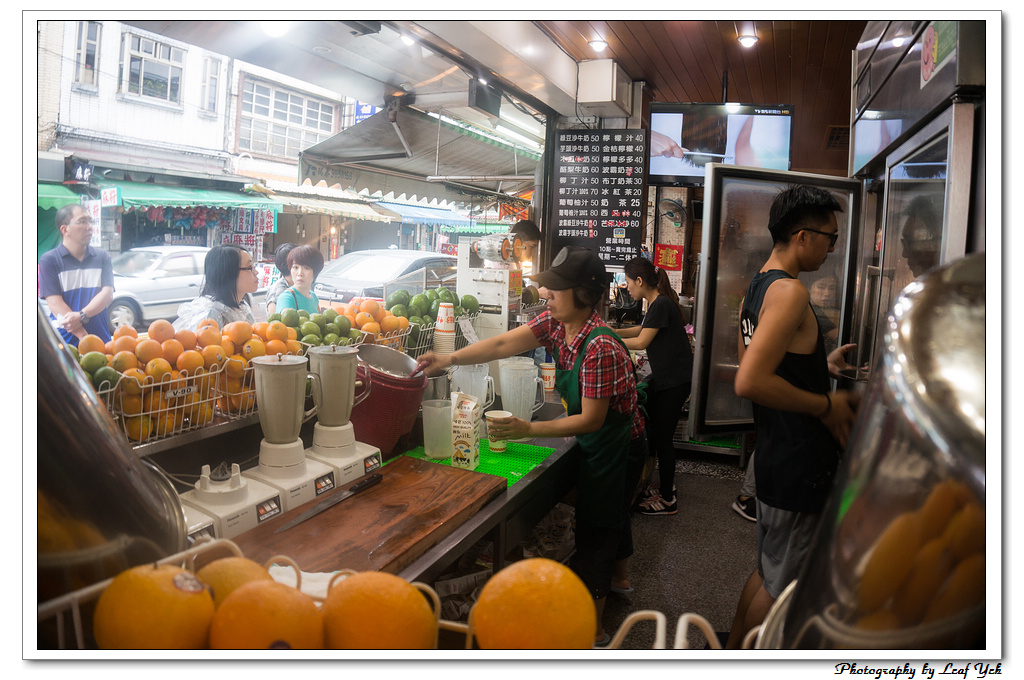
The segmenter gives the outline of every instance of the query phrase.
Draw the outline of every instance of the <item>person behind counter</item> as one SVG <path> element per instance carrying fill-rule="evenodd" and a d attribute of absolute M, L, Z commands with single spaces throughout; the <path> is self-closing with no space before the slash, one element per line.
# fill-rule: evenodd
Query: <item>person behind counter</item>
<path fill-rule="evenodd" d="M 557 255 L 549 269 L 533 276 L 548 307 L 527 324 L 442 356 L 429 351 L 420 358 L 429 374 L 437 374 L 451 366 L 482 363 L 545 347 L 554 355 L 556 366 L 556 387 L 566 404 L 567 416 L 553 420 L 531 422 L 512 417 L 491 422 L 492 434 L 501 439 L 575 436 L 583 455 L 577 472 L 576 551 L 569 565 L 586 585 L 594 598 L 597 615 L 596 646 L 604 646 L 610 641 L 601 620 L 608 591 L 632 592 L 626 577 L 626 563 L 633 550 L 628 507 L 646 452 L 643 416 L 638 406 L 632 362 L 620 339 L 602 321 L 597 310 L 607 292 L 608 280 L 604 265 L 594 252 L 583 248 L 566 247 Z"/>
<path fill-rule="evenodd" d="M 657 456 L 659 487 L 646 490 L 637 510 L 646 515 L 675 515 L 678 509 L 674 479 L 676 457 L 673 436 L 691 386 L 693 366 L 693 356 L 686 332 L 684 312 L 678 301 L 678 295 L 672 288 L 667 273 L 645 258 L 637 257 L 623 265 L 627 291 L 632 300 L 647 300 L 647 311 L 640 326 L 615 329 L 629 350 L 646 350 L 651 369 L 646 410 L 649 441 L 652 454 Z"/>
<path fill-rule="evenodd" d="M 184 329 L 195 330 L 200 322 L 208 318 L 217 322 L 220 328 L 233 321 L 244 321 L 254 323 L 252 308 L 253 295 L 259 286 L 254 262 L 250 253 L 237 245 L 225 244 L 211 248 L 205 258 L 203 282 L 199 297 L 180 305 L 178 309 L 178 317 L 173 324 L 176 331 Z"/>
<path fill-rule="evenodd" d="M 521 262 L 530 262 L 533 266 L 537 264 L 536 259 L 538 252 L 539 243 L 541 239 L 541 233 L 537 225 L 532 220 L 519 220 L 510 230 L 510 235 L 519 238 L 523 246 L 523 251 L 521 257 L 519 258 Z"/>
<path fill-rule="evenodd" d="M 276 266 L 280 274 L 279 278 L 271 285 L 266 294 L 265 303 L 268 317 L 277 311 L 277 299 L 285 290 L 293 285 L 291 274 L 287 259 L 289 252 L 296 247 L 296 244 L 290 243 L 286 243 L 279 246 L 275 251 L 274 260 Z"/>
<path fill-rule="evenodd" d="M 317 248 L 308 245 L 296 246 L 287 255 L 288 268 L 294 284 L 280 295 L 277 300 L 277 306 L 279 310 L 290 309 L 304 310 L 312 314 L 319 312 L 319 300 L 312 290 L 313 283 L 324 266 L 323 256 Z"/>

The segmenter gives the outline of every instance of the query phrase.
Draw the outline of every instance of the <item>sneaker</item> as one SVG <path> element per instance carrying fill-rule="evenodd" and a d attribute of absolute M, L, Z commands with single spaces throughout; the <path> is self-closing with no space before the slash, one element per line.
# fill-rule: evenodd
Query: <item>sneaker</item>
<path fill-rule="evenodd" d="M 669 503 L 658 494 L 649 498 L 640 505 L 639 513 L 646 515 L 673 515 L 677 514 L 677 500 L 674 495 Z"/>
<path fill-rule="evenodd" d="M 757 522 L 756 511 L 756 501 L 754 497 L 750 497 L 745 500 L 738 496 L 731 506 L 732 509 L 743 518 L 752 522 Z"/>

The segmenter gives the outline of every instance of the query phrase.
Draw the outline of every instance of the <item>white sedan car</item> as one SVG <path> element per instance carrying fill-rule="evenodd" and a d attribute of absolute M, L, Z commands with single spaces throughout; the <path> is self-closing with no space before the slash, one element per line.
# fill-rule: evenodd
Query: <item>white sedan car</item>
<path fill-rule="evenodd" d="M 162 318 L 172 320 L 176 318 L 179 305 L 198 296 L 202 286 L 205 258 L 209 248 L 197 246 L 147 246 L 130 249 L 113 257 L 112 262 L 114 277 L 114 297 L 108 308 L 108 314 L 112 331 L 122 325 L 131 325 L 144 330 L 152 320 Z"/>

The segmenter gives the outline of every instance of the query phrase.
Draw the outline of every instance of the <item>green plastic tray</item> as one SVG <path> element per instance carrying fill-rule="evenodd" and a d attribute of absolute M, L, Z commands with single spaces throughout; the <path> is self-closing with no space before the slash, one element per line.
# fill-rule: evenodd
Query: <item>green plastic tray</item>
<path fill-rule="evenodd" d="M 509 487 L 515 484 L 555 451 L 553 448 L 536 446 L 515 442 L 507 442 L 506 451 L 499 453 L 492 453 L 489 448 L 489 441 L 485 439 L 479 443 L 479 463 L 474 471 L 506 478 Z M 451 459 L 432 459 L 426 457 L 423 446 L 407 451 L 404 455 L 451 467 Z"/>

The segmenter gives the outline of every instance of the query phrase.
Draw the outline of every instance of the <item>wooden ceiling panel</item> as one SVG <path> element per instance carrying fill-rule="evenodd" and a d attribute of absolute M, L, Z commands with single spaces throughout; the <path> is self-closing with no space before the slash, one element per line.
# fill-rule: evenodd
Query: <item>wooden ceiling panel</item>
<path fill-rule="evenodd" d="M 867 22 L 863 21 L 801 21 L 779 20 L 737 21 L 557 21 L 534 22 L 575 59 L 613 58 L 633 80 L 646 81 L 655 102 L 721 102 L 723 74 L 727 74 L 727 99 L 747 103 L 790 104 L 795 107 L 794 169 L 846 175 L 848 149 L 825 150 L 824 145 L 830 126 L 849 126 L 851 54 Z M 739 45 L 736 37 L 753 30 L 760 42 L 748 49 Z M 599 36 L 609 44 L 605 51 L 597 54 L 587 42 Z"/>

